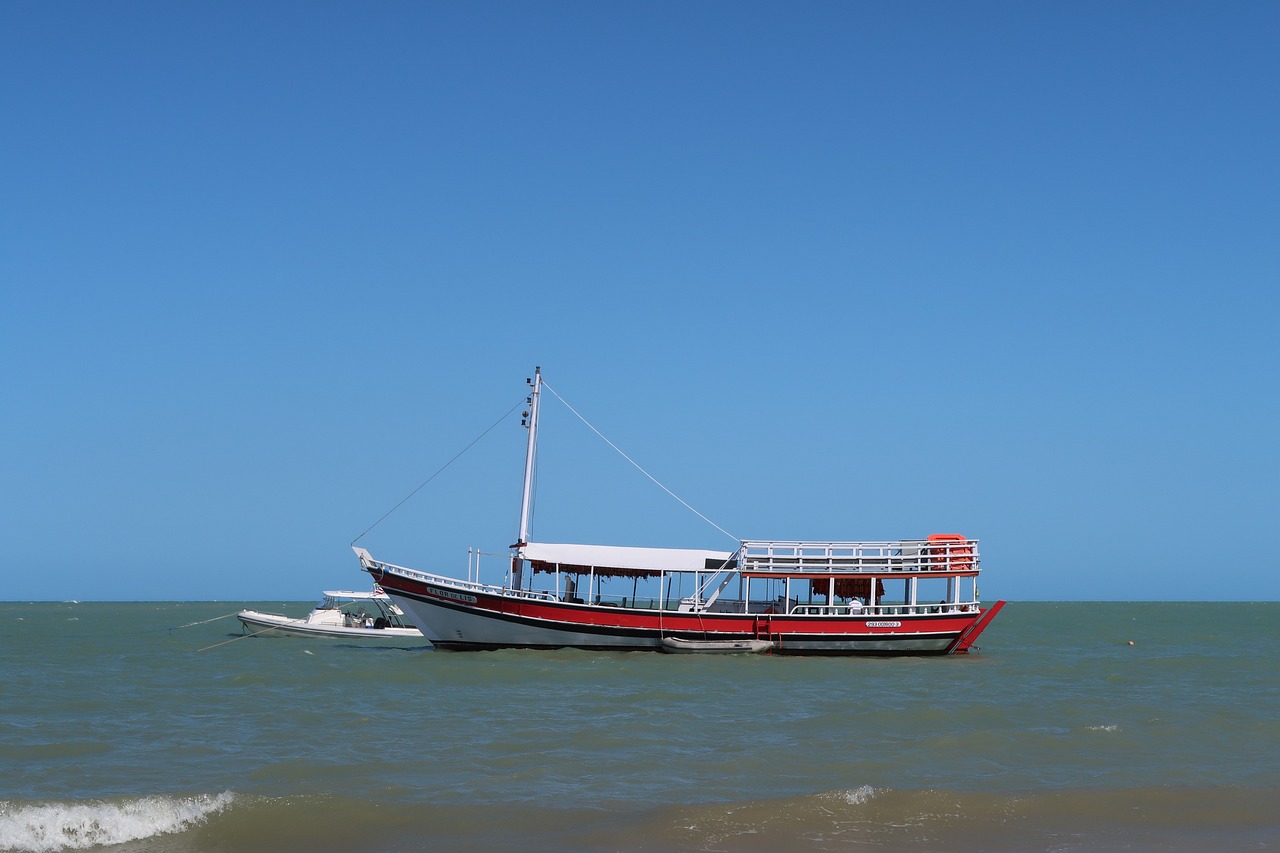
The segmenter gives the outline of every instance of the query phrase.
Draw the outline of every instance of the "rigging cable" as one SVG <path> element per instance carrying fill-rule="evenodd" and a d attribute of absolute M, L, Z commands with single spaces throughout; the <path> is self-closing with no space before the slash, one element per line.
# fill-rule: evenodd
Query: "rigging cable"
<path fill-rule="evenodd" d="M 451 459 L 376 521 L 351 541 L 352 546 L 389 516 L 441 473 L 496 427 L 525 402 L 522 398 L 487 429 L 460 451 Z"/>
<path fill-rule="evenodd" d="M 576 410 L 543 379 L 541 384 L 549 391 L 590 429 L 594 432 L 613 449 L 656 485 L 700 518 L 725 535 L 736 542 L 741 542 L 740 538 L 733 535 L 698 511 L 650 474 L 605 436 Z"/>

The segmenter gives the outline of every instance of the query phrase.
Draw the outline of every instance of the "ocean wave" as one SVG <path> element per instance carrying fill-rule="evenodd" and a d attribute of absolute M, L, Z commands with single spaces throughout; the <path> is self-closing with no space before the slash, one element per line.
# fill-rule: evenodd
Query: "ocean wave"
<path fill-rule="evenodd" d="M 993 850 L 1045 851 L 1123 849 L 1140 853 L 1189 853 L 1207 849 L 1228 853 L 1267 849 L 1277 836 L 1276 789 L 1206 788 L 1073 789 L 1050 792 L 982 793 L 951 789 L 900 790 L 865 785 L 789 797 L 685 804 L 593 803 L 589 804 L 513 803 L 496 808 L 490 803 L 443 803 L 321 795 L 264 796 L 245 793 L 107 801 L 0 803 L 0 852 L 49 853 L 106 847 L 120 853 L 312 853 L 319 850 L 355 850 L 384 853 L 431 849 L 462 853 L 517 849 L 527 853 L 586 851 L 704 853 L 708 851 L 832 853 L 874 849 L 883 853 L 983 853 Z"/>
<path fill-rule="evenodd" d="M 25 804 L 0 801 L 0 851 L 20 853 L 51 853 L 125 843 L 184 831 L 228 807 L 236 797 L 230 791 L 186 797 L 152 796 L 131 799 L 52 802 Z"/>
<path fill-rule="evenodd" d="M 837 792 L 832 795 L 849 805 L 861 805 L 870 801 L 875 795 L 875 791 L 870 785 L 863 785 L 855 789 L 851 789 Z"/>

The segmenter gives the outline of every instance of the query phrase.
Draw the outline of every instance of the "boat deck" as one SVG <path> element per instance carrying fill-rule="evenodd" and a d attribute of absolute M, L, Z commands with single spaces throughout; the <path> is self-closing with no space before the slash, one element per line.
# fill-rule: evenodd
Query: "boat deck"
<path fill-rule="evenodd" d="M 739 551 L 740 569 L 743 573 L 767 576 L 846 574 L 899 574 L 948 572 L 952 573 L 975 574 L 979 571 L 978 540 L 944 534 L 936 534 L 927 539 L 874 542 L 833 542 L 786 540 L 744 540 Z"/>

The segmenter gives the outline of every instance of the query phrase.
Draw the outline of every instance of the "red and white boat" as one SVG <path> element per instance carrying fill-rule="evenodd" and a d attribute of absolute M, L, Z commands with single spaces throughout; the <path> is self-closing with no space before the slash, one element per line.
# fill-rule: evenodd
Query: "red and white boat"
<path fill-rule="evenodd" d="M 527 541 L 542 379 L 538 369 L 530 383 L 527 446 L 518 542 L 512 548 L 510 568 L 501 586 L 415 570 L 377 560 L 366 549 L 353 546 L 361 565 L 435 646 L 446 651 L 508 648 L 682 651 L 689 652 L 768 651 L 777 654 L 863 655 L 965 655 L 1005 602 L 983 608 L 978 596 L 980 561 L 977 540 L 946 533 L 915 539 L 876 542 L 744 540 L 732 551 L 624 547 Z"/>

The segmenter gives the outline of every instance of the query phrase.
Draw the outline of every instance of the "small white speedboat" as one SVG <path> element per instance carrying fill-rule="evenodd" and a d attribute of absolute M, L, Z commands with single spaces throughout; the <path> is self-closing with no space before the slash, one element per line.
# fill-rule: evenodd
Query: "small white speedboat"
<path fill-rule="evenodd" d="M 247 636 L 280 636 L 351 639 L 365 641 L 376 641 L 377 645 L 416 646 L 428 645 L 428 641 L 419 630 L 408 622 L 403 613 L 382 590 L 375 587 L 374 591 L 324 591 L 322 600 L 304 619 L 244 609 L 237 615 Z"/>
<path fill-rule="evenodd" d="M 661 641 L 663 651 L 678 653 L 711 653 L 728 654 L 761 653 L 771 650 L 773 646 L 772 641 L 755 639 L 747 640 L 693 640 L 674 637 L 664 637 Z"/>

